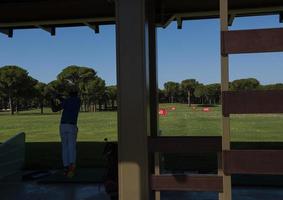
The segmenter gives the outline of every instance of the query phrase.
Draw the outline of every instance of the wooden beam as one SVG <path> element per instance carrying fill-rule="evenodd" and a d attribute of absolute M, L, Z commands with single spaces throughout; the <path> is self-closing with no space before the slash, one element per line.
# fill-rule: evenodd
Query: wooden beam
<path fill-rule="evenodd" d="M 148 146 L 149 146 L 149 150 L 150 152 L 171 153 L 192 153 L 196 152 L 200 153 L 214 153 L 221 152 L 221 137 L 216 137 L 218 136 L 212 137 L 175 137 L 165 136 L 162 136 L 158 137 L 149 137 Z"/>
<path fill-rule="evenodd" d="M 97 34 L 100 33 L 100 29 L 98 24 L 94 23 L 89 23 L 88 22 L 84 23 L 84 24 L 93 30 L 95 30 L 93 31 Z"/>
<path fill-rule="evenodd" d="M 223 192 L 219 194 L 219 200 L 231 200 L 232 198 L 232 191 L 231 176 L 225 176 L 224 172 L 223 167 L 220 162 L 222 161 L 222 157 L 218 157 L 218 175 L 223 177 Z M 223 55 L 222 53 L 221 58 L 221 91 L 228 91 L 229 89 L 229 56 L 227 55 Z M 222 118 L 222 150 L 230 150 L 230 118 L 223 115 Z M 228 18 L 229 12 L 228 7 L 228 0 L 219 0 L 220 2 L 220 28 L 221 32 L 224 31 L 228 31 Z"/>
<path fill-rule="evenodd" d="M 149 96 L 150 104 L 150 136 L 155 137 L 159 136 L 160 131 L 159 130 L 159 116 L 158 112 L 159 108 L 159 104 L 158 83 L 158 74 L 157 51 L 157 30 L 155 22 L 156 16 L 156 1 L 150 1 L 148 10 L 149 14 L 148 16 L 149 20 L 149 34 L 148 38 L 149 46 L 149 80 L 150 98 Z M 160 175 L 160 153 L 151 153 L 150 156 L 150 166 L 151 174 Z M 161 200 L 161 195 L 159 191 L 155 191 L 152 195 L 152 199 L 157 200 Z"/>
<path fill-rule="evenodd" d="M 91 1 L 88 0 L 84 1 L 68 1 L 68 4 L 64 1 L 48 2 L 42 1 L 10 3 L 11 2 L 1 3 L 0 10 L 0 16 L 1 20 L 0 27 L 16 27 L 20 28 L 22 27 L 33 26 L 37 24 L 42 24 L 46 22 L 46 25 L 64 25 L 77 24 L 79 20 L 82 25 L 85 22 L 100 22 L 100 24 L 115 24 L 115 11 L 114 4 L 110 4 L 106 1 Z M 187 12 L 185 8 L 174 9 L 174 8 L 167 9 L 165 2 L 164 5 L 166 13 L 158 13 L 158 15 L 165 15 L 174 14 L 173 18 L 176 19 L 175 16 L 180 16 L 184 19 L 190 19 L 219 18 L 219 9 L 214 9 L 218 6 L 216 3 L 209 4 L 210 9 L 198 9 L 200 6 L 195 6 L 196 9 L 187 8 Z M 283 12 L 283 7 L 278 5 L 273 7 L 271 3 L 266 3 L 260 7 L 257 4 L 255 7 L 249 6 L 249 8 L 240 8 L 237 6 L 229 10 L 229 14 L 235 14 L 239 16 L 264 15 L 269 14 L 278 14 L 279 12 Z M 158 25 L 164 25 L 163 21 L 158 21 Z M 25 15 L 18 14 L 24 10 L 25 10 Z M 54 12 L 50 12 L 51 9 Z M 9 13 L 15 13 L 12 15 Z"/>
<path fill-rule="evenodd" d="M 224 91 L 222 94 L 222 98 L 223 116 L 229 116 L 229 114 L 266 114 L 279 113 L 283 113 L 283 90 L 274 90 L 264 91 L 239 91 L 238 92 L 232 91 Z"/>
<path fill-rule="evenodd" d="M 283 175 L 283 159 L 282 161 L 283 154 L 283 150 L 233 150 L 229 151 L 224 151 L 224 171 L 226 175 L 235 174 L 262 174 L 279 175 Z"/>
<path fill-rule="evenodd" d="M 6 29 L 1 29 L 0 27 L 0 33 L 7 35 L 10 39 L 11 38 L 13 37 L 13 29 L 10 28 Z"/>
<path fill-rule="evenodd" d="M 258 16 L 265 15 L 278 14 L 279 12 L 283 12 L 283 6 L 268 6 L 253 8 L 241 8 L 243 9 L 235 8 L 231 8 L 229 5 L 229 15 L 233 14 L 239 16 L 239 17 L 250 16 Z M 168 12 L 171 13 L 175 13 L 176 17 L 179 16 L 183 17 L 184 18 L 201 19 L 208 18 L 218 18 L 220 17 L 220 13 L 218 8 L 217 10 L 212 9 L 210 10 L 205 11 L 201 10 L 193 10 L 189 12 L 188 11 L 180 12 L 179 10 L 173 11 Z M 163 14 L 166 15 L 166 13 Z"/>
<path fill-rule="evenodd" d="M 38 22 L 34 24 L 33 25 L 39 24 L 42 25 L 39 21 L 49 20 L 49 21 L 77 19 L 98 18 L 115 18 L 115 4 L 109 4 L 106 0 L 100 1 L 81 0 L 79 1 L 75 0 L 65 1 L 58 1 L 30 1 L 12 2 L 0 3 L 0 21 L 3 23 L 23 23 L 33 21 Z M 47 25 L 52 25 L 51 23 Z"/>
<path fill-rule="evenodd" d="M 283 51 L 283 28 L 276 28 L 272 29 L 266 29 L 250 30 L 222 31 L 222 55 L 233 54 L 246 53 L 250 53 L 273 52 L 278 52 Z"/>
<path fill-rule="evenodd" d="M 159 191 L 185 191 L 206 192 L 222 192 L 223 190 L 222 181 L 222 177 L 215 175 L 163 175 L 157 176 L 153 175 L 151 178 L 151 186 L 152 190 Z"/>
<path fill-rule="evenodd" d="M 59 19 L 49 20 L 35 20 L 20 22 L 22 21 L 12 22 L 0 22 L 0 27 L 23 27 L 36 26 L 39 24 L 43 26 L 49 26 L 54 25 L 52 26 L 60 25 L 64 25 L 81 24 L 83 25 L 85 22 L 101 24 L 107 23 L 108 24 L 113 23 L 114 25 L 115 21 L 115 18 L 113 17 L 98 17 L 96 18 L 74 18 L 58 20 Z"/>
<path fill-rule="evenodd" d="M 267 6 L 265 7 L 252 8 L 240 9 L 235 9 L 231 8 L 229 11 L 229 15 L 233 15 L 241 17 L 248 16 L 258 16 L 265 15 L 276 14 L 280 12 L 283 12 L 283 7 L 281 6 L 271 7 L 273 6 Z M 211 10 L 209 11 L 201 11 L 181 12 L 177 12 L 179 11 L 173 12 L 169 12 L 171 13 L 175 13 L 175 15 L 171 17 L 175 19 L 174 20 L 180 17 L 186 20 L 201 19 L 208 18 L 206 19 L 213 18 L 219 18 L 219 10 Z M 163 27 L 163 23 L 159 24 L 158 25 Z"/>
<path fill-rule="evenodd" d="M 149 176 L 150 172 L 149 167 L 149 159 L 147 142 L 150 131 L 149 95 L 149 64 L 148 33 L 147 0 L 120 0 L 116 2 L 116 14 L 117 64 L 118 107 L 118 150 L 119 154 L 118 158 L 119 162 L 118 166 L 119 186 L 119 200 L 149 200 L 150 196 Z"/>

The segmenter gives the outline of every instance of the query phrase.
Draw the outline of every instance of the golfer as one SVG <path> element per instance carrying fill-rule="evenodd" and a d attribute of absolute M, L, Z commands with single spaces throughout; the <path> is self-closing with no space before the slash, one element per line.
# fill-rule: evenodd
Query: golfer
<path fill-rule="evenodd" d="M 63 110 L 61 117 L 60 128 L 60 133 L 62 148 L 62 157 L 64 169 L 64 175 L 70 178 L 74 177 L 76 165 L 76 143 L 78 130 L 77 123 L 78 116 L 80 108 L 80 100 L 78 96 L 78 90 L 74 88 L 69 92 L 69 97 L 65 99 L 58 96 L 52 100 L 51 105 L 53 112 L 57 112 Z M 56 99 L 60 99 L 60 104 L 56 106 Z"/>

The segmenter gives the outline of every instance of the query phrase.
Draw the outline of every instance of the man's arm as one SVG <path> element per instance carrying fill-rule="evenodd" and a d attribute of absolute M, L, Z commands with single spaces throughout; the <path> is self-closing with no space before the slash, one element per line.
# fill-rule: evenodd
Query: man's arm
<path fill-rule="evenodd" d="M 53 98 L 51 101 L 51 106 L 52 112 L 57 112 L 63 109 L 62 108 L 61 104 L 57 105 L 54 99 Z"/>
<path fill-rule="evenodd" d="M 64 105 L 64 98 L 60 97 L 62 96 L 58 96 L 55 98 L 51 99 L 51 108 L 53 112 L 57 112 L 63 109 Z M 60 105 L 56 104 L 56 99 L 59 99 L 60 100 L 60 104 L 58 104 Z"/>

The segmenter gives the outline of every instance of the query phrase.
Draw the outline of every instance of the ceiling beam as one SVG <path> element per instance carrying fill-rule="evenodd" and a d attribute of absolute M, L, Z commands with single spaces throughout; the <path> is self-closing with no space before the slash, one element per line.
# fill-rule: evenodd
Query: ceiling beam
<path fill-rule="evenodd" d="M 283 8 L 282 6 L 280 7 L 265 7 L 259 8 L 241 9 L 230 9 L 229 12 L 230 15 L 235 14 L 233 15 L 240 16 L 257 16 L 271 14 L 280 13 L 282 12 L 283 14 Z M 188 18 L 194 18 L 198 19 L 199 18 L 203 19 L 204 17 L 211 18 L 209 17 L 218 18 L 219 16 L 219 10 L 213 10 L 215 11 L 192 12 L 176 13 L 175 16 L 177 17 Z"/>
<path fill-rule="evenodd" d="M 95 30 L 93 31 L 97 34 L 100 33 L 100 29 L 98 24 L 86 22 L 84 24 L 93 30 Z"/>
<path fill-rule="evenodd" d="M 56 34 L 56 28 L 54 27 L 48 27 L 40 25 L 36 25 L 36 27 L 41 29 L 51 34 L 51 36 L 55 36 Z"/>
<path fill-rule="evenodd" d="M 85 22 L 89 22 L 93 23 L 102 24 L 107 22 L 109 24 L 110 22 L 114 24 L 115 20 L 115 17 L 104 17 L 102 18 L 87 18 L 75 19 L 55 20 L 44 20 L 34 21 L 16 22 L 0 22 L 0 27 L 14 27 L 31 26 L 35 26 L 40 24 L 42 26 L 50 26 L 74 24 L 84 24 Z"/>
<path fill-rule="evenodd" d="M 1 29 L 0 27 L 0 33 L 7 35 L 10 39 L 11 38 L 13 37 L 13 29 L 9 28 L 10 29 Z"/>

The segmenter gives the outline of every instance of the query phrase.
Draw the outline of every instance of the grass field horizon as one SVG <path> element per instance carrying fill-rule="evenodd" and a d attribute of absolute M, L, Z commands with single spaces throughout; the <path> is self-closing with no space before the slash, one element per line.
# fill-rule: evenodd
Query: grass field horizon
<path fill-rule="evenodd" d="M 201 106 L 194 109 L 185 104 L 160 104 L 160 108 L 164 108 L 170 110 L 171 107 L 176 107 L 176 110 L 170 111 L 167 116 L 160 116 L 160 128 L 162 135 L 171 136 L 221 136 L 221 106 L 210 107 L 210 112 L 203 112 Z M 6 112 L 0 112 L 0 121 L 1 125 L 0 136 L 0 142 L 2 142 L 19 132 L 26 132 L 26 142 L 49 142 L 60 141 L 58 130 L 60 119 L 60 113 L 51 113 L 50 109 L 46 108 L 45 114 L 40 115 L 38 110 L 25 111 L 13 116 Z M 283 115 L 277 114 L 270 115 L 231 115 L 231 135 L 232 141 L 283 141 Z M 78 125 L 79 127 L 78 141 L 103 141 L 105 137 L 112 141 L 117 141 L 117 112 L 94 112 L 87 113 L 80 113 Z"/>

